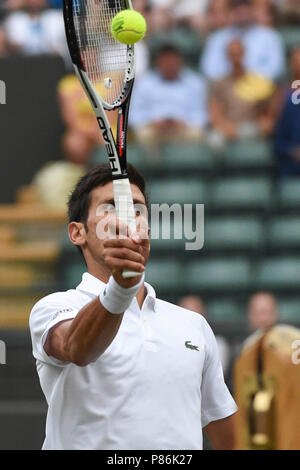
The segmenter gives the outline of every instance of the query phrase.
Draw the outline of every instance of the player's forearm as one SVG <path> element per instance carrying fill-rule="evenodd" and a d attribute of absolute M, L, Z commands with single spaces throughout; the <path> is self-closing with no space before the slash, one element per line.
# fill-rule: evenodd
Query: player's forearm
<path fill-rule="evenodd" d="M 225 418 L 210 422 L 203 430 L 207 435 L 214 450 L 235 450 L 234 433 L 234 414 Z"/>
<path fill-rule="evenodd" d="M 144 276 L 137 276 L 130 278 L 129 283 L 136 282 L 132 287 L 123 287 L 111 276 L 105 288 L 95 300 L 82 309 L 75 318 L 67 331 L 64 344 L 70 361 L 78 365 L 84 366 L 96 360 L 107 348 L 117 333 L 122 320 L 123 314 L 129 307 L 133 299 L 143 287 Z M 117 277 L 121 276 L 122 271 L 115 274 Z M 142 267 L 137 264 L 138 269 Z"/>
<path fill-rule="evenodd" d="M 113 340 L 119 329 L 124 314 L 111 314 L 102 306 L 98 297 L 81 310 L 71 324 L 65 338 L 65 349 L 70 361 L 79 366 L 85 366 L 94 361 L 106 350 Z"/>

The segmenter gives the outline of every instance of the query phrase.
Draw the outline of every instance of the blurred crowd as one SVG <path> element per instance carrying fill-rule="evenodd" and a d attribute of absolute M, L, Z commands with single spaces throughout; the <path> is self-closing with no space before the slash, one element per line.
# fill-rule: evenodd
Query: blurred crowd
<path fill-rule="evenodd" d="M 300 23 L 300 0 L 133 0 L 133 7 L 146 17 L 148 28 L 146 39 L 136 45 L 137 62 L 136 78 L 130 114 L 131 138 L 145 147 L 145 155 L 157 156 L 160 144 L 170 140 L 204 142 L 220 153 L 227 143 L 238 139 L 265 138 L 272 140 L 277 161 L 279 175 L 300 174 L 300 106 L 295 106 L 293 99 L 299 85 L 296 81 L 300 79 L 300 41 L 287 51 L 280 31 L 282 27 L 296 28 Z M 58 85 L 58 95 L 62 115 L 66 128 L 62 145 L 67 161 L 75 165 L 85 166 L 94 150 L 103 145 L 91 108 L 73 72 L 66 43 L 62 13 L 62 0 L 3 0 L 0 9 L 0 58 L 20 53 L 29 55 L 54 54 L 61 56 L 66 66 L 66 76 Z M 111 114 L 111 124 L 115 127 L 115 115 Z"/>

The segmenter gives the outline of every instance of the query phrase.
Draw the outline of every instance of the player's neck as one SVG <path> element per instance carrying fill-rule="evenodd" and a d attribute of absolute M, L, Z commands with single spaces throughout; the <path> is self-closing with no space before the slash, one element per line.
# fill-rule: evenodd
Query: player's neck
<path fill-rule="evenodd" d="M 142 309 L 143 303 L 146 297 L 147 293 L 144 283 L 138 292 L 136 296 L 137 301 L 140 309 Z"/>

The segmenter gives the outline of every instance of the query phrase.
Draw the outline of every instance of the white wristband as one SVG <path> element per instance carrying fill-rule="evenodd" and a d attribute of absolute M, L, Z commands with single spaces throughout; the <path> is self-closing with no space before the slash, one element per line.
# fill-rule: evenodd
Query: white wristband
<path fill-rule="evenodd" d="M 112 275 L 110 276 L 109 281 L 106 286 L 100 294 L 99 297 L 101 303 L 106 310 L 113 314 L 117 314 L 124 313 L 129 307 L 133 299 L 143 284 L 144 280 L 144 274 L 143 274 L 139 283 L 129 288 L 125 288 L 121 286 L 117 283 Z"/>

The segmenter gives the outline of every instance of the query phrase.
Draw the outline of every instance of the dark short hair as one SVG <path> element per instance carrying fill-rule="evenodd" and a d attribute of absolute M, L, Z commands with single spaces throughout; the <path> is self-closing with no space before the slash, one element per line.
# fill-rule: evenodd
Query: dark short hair
<path fill-rule="evenodd" d="M 154 52 L 154 58 L 155 60 L 159 57 L 165 54 L 175 54 L 179 56 L 183 57 L 183 52 L 181 48 L 174 43 L 170 43 L 172 42 L 168 43 L 164 43 L 159 46 Z"/>
<path fill-rule="evenodd" d="M 111 169 L 109 164 L 101 164 L 92 169 L 80 179 L 70 196 L 68 203 L 68 216 L 69 222 L 82 222 L 87 229 L 86 223 L 91 199 L 90 195 L 93 189 L 103 186 L 112 181 L 112 176 Z M 144 196 L 147 204 L 147 198 L 144 178 L 133 165 L 129 164 L 128 163 L 127 168 L 128 175 L 130 182 L 138 187 Z"/>

